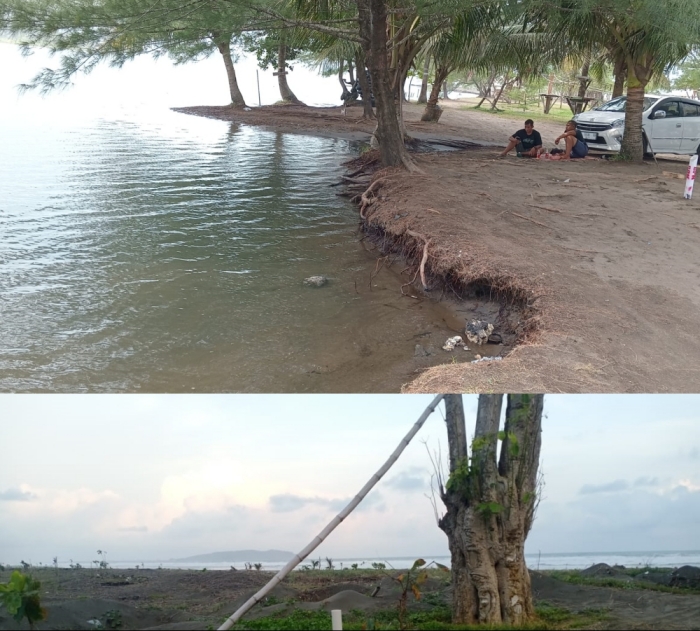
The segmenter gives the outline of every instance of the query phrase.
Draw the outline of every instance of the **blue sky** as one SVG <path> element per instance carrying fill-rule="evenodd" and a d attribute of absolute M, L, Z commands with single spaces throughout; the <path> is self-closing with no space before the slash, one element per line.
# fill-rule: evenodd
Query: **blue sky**
<path fill-rule="evenodd" d="M 0 429 L 0 562 L 49 562 L 54 557 L 90 560 L 97 548 L 108 549 L 112 560 L 165 559 L 228 549 L 301 549 L 379 468 L 432 398 L 428 396 L 320 395 L 0 395 L 3 417 Z M 545 399 L 542 460 L 545 483 L 544 497 L 527 548 L 547 553 L 697 549 L 697 524 L 700 520 L 700 396 L 645 395 L 548 395 Z M 351 518 L 324 545 L 320 553 L 335 557 L 424 555 L 446 553 L 446 540 L 437 527 L 429 499 L 431 467 L 426 449 L 446 448 L 443 414 L 435 413 L 396 465 Z M 473 427 L 477 397 L 465 397 L 468 427 Z"/>

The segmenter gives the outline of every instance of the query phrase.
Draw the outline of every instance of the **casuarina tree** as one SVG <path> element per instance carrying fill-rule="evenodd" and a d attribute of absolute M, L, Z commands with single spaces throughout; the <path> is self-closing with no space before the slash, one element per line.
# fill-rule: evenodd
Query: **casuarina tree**
<path fill-rule="evenodd" d="M 440 480 L 440 493 L 447 511 L 439 521 L 439 526 L 447 534 L 451 555 L 453 595 L 453 623 L 522 624 L 535 616 L 530 580 L 524 557 L 524 544 L 533 522 L 538 500 L 538 467 L 540 454 L 543 395 L 524 395 L 508 395 L 504 428 L 500 427 L 502 412 L 503 395 L 480 395 L 474 437 L 469 448 L 461 395 L 447 395 L 445 399 L 449 449 L 449 477 L 446 483 Z"/>

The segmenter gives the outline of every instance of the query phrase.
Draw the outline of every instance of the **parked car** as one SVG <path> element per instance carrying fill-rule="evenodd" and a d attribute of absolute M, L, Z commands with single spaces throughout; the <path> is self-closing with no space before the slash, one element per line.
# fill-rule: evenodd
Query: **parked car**
<path fill-rule="evenodd" d="M 649 144 L 645 138 L 644 154 L 661 153 L 692 155 L 700 152 L 700 101 L 674 96 L 665 96 L 647 95 L 644 100 L 643 125 Z M 609 151 L 619 151 L 624 131 L 624 117 L 626 97 L 622 96 L 612 100 L 594 109 L 575 116 L 574 118 L 590 149 Z"/>

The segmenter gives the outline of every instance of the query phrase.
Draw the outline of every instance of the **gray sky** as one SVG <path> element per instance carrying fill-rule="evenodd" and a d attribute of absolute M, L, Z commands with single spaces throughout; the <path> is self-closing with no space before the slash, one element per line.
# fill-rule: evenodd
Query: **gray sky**
<path fill-rule="evenodd" d="M 50 562 L 53 557 L 91 561 L 97 548 L 108 549 L 110 561 L 165 559 L 223 550 L 276 548 L 296 551 L 308 542 L 383 463 L 432 398 L 427 396 L 255 395 L 0 395 L 0 562 Z M 550 395 L 545 398 L 542 463 L 547 488 L 527 549 L 555 552 L 641 551 L 698 549 L 697 528 L 700 521 L 700 396 Z M 446 554 L 446 538 L 437 527 L 429 499 L 431 468 L 426 449 L 447 445 L 443 416 L 436 412 L 396 465 L 353 516 L 323 545 L 320 554 L 336 557 L 379 557 Z M 473 429 L 477 397 L 465 397 L 468 422 Z"/>

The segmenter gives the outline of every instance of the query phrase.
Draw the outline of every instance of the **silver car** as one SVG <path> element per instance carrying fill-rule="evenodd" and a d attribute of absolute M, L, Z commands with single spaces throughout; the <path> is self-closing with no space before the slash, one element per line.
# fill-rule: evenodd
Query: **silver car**
<path fill-rule="evenodd" d="M 645 153 L 664 153 L 684 155 L 692 155 L 700 152 L 700 102 L 682 97 L 647 95 L 644 100 L 643 127 L 646 134 L 644 141 Z M 618 152 L 621 142 L 624 132 L 624 118 L 626 97 L 622 96 L 612 100 L 592 110 L 575 116 L 578 128 L 591 149 Z"/>

